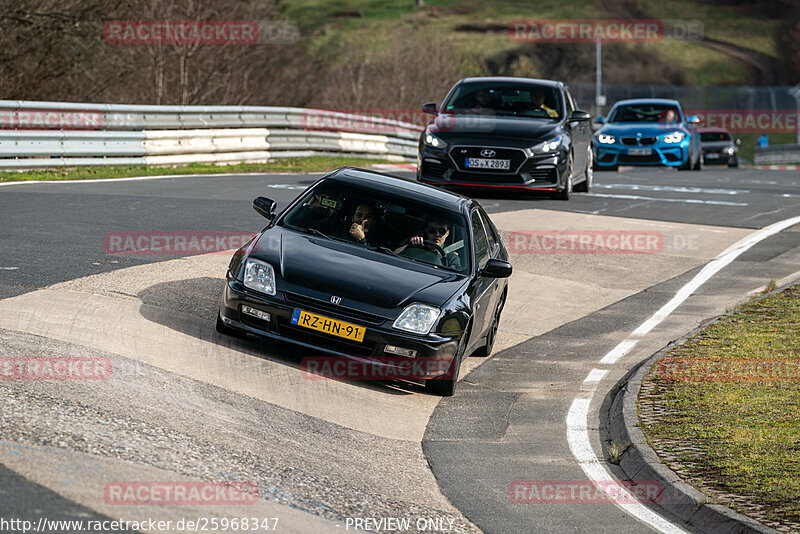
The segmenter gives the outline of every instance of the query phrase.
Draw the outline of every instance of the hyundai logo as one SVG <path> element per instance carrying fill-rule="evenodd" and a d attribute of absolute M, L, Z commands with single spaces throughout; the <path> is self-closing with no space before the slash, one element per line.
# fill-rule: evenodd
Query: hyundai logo
<path fill-rule="evenodd" d="M 341 301 L 341 297 L 335 296 L 331 296 L 330 299 L 330 301 L 332 304 L 339 305 Z"/>
<path fill-rule="evenodd" d="M 497 151 L 489 149 L 483 149 L 485 150 L 481 150 L 480 155 L 483 157 L 487 158 L 491 158 L 495 156 Z"/>

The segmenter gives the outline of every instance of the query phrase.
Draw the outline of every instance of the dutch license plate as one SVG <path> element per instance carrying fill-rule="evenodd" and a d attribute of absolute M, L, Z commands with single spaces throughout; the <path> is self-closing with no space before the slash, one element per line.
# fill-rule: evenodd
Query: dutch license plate
<path fill-rule="evenodd" d="M 644 156 L 651 155 L 652 153 L 652 149 L 648 148 L 630 148 L 632 149 L 628 149 L 628 155 Z"/>
<path fill-rule="evenodd" d="M 491 169 L 510 170 L 510 159 L 495 159 L 473 158 L 466 158 L 465 163 L 465 167 L 470 168 L 480 168 Z"/>
<path fill-rule="evenodd" d="M 298 309 L 294 309 L 291 321 L 292 324 L 311 329 L 362 343 L 366 328 L 312 313 Z"/>

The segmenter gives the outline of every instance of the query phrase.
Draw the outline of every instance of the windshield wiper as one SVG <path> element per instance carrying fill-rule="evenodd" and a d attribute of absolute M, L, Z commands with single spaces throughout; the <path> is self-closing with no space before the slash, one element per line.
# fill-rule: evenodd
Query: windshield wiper
<path fill-rule="evenodd" d="M 313 228 L 301 228 L 300 230 L 306 233 L 314 235 L 328 239 L 343 242 L 349 242 L 346 240 L 335 236 L 331 236 L 317 229 Z"/>
<path fill-rule="evenodd" d="M 384 246 L 372 246 L 368 245 L 366 248 L 370 250 L 376 251 L 391 255 L 397 257 L 401 257 L 393 250 Z"/>

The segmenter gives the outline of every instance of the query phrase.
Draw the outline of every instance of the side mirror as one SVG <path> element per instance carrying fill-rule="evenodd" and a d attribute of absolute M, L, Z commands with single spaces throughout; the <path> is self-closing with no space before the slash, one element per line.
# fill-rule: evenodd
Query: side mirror
<path fill-rule="evenodd" d="M 480 274 L 485 277 L 492 278 L 508 278 L 512 273 L 512 265 L 507 261 L 496 259 L 489 259 Z"/>
<path fill-rule="evenodd" d="M 699 124 L 700 122 L 700 118 L 696 115 L 692 115 L 687 117 L 686 122 L 690 124 Z"/>
<path fill-rule="evenodd" d="M 601 115 L 601 116 L 596 117 L 594 121 L 596 123 L 602 124 L 604 121 L 605 117 Z"/>
<path fill-rule="evenodd" d="M 736 146 L 741 144 L 741 139 L 737 138 L 735 141 Z"/>
<path fill-rule="evenodd" d="M 422 111 L 425 113 L 432 114 L 436 114 L 437 112 L 437 105 L 434 101 L 429 103 L 425 103 L 422 107 Z"/>
<path fill-rule="evenodd" d="M 255 211 L 264 217 L 270 220 L 274 219 L 275 215 L 276 203 L 274 200 L 264 197 L 257 197 L 253 202 L 253 207 Z"/>
<path fill-rule="evenodd" d="M 590 113 L 584 111 L 578 110 L 574 110 L 571 115 L 569 121 L 581 122 L 590 121 L 591 117 Z"/>

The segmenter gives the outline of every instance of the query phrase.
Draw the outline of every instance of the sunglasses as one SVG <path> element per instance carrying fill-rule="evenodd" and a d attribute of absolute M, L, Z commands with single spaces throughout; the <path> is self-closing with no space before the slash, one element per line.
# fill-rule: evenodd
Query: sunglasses
<path fill-rule="evenodd" d="M 446 227 L 428 227 L 426 230 L 428 234 L 435 235 L 444 235 L 448 232 L 448 228 Z"/>

